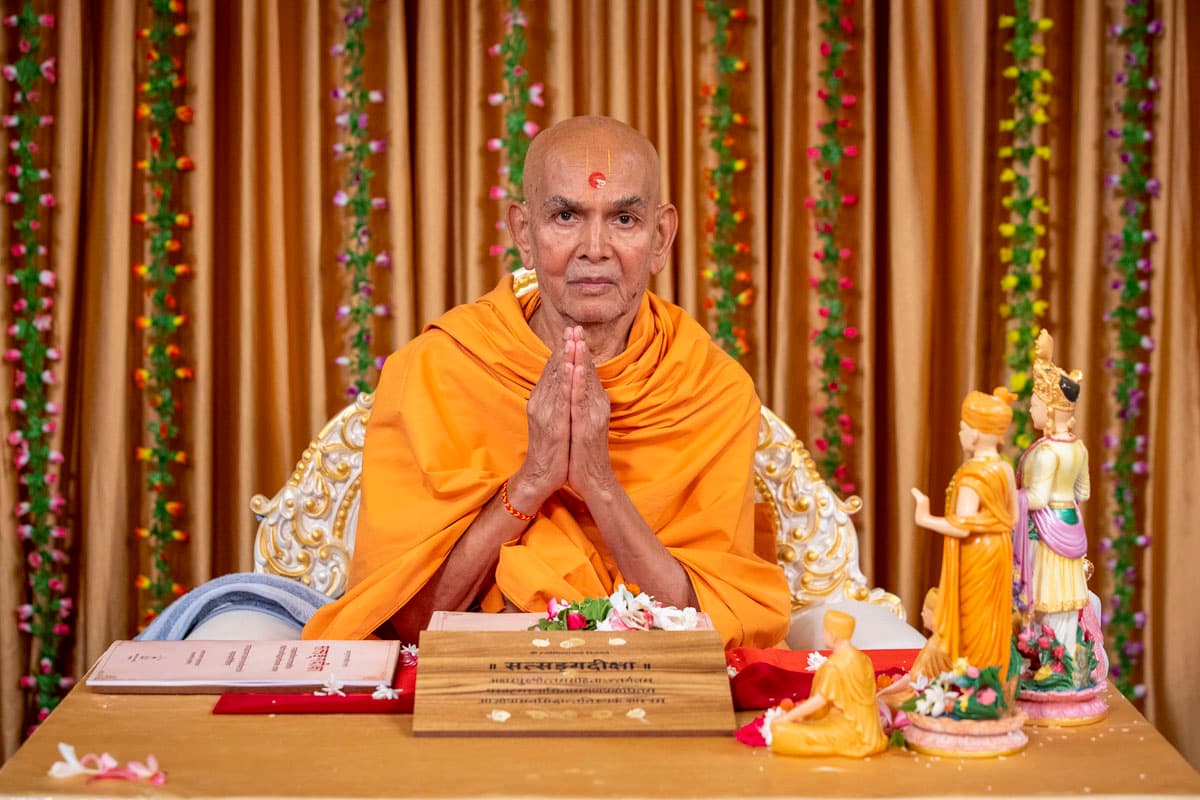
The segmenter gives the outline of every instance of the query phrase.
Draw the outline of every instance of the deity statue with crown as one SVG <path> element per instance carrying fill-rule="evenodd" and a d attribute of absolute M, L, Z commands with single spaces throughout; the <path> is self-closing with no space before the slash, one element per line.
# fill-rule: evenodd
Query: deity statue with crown
<path fill-rule="evenodd" d="M 1036 340 L 1032 363 L 1033 390 L 1030 411 L 1034 426 L 1043 433 L 1023 454 L 1017 466 L 1018 508 L 1014 536 L 1015 589 L 1017 605 L 1026 621 L 1017 637 L 1016 648 L 1023 661 L 1018 704 L 1029 716 L 1029 724 L 1078 725 L 1102 720 L 1108 708 L 1102 697 L 1107 667 L 1096 604 L 1087 584 L 1091 566 L 1086 557 L 1088 543 L 1079 506 L 1090 497 L 1087 448 L 1075 434 L 1075 412 L 1083 373 L 1077 370 L 1066 372 L 1053 362 L 1054 339 L 1043 329 Z"/>

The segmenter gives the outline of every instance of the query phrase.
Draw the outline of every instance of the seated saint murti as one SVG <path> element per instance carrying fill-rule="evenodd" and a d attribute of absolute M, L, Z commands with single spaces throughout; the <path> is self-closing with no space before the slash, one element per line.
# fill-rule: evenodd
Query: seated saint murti
<path fill-rule="evenodd" d="M 727 646 L 771 646 L 785 638 L 791 602 L 782 569 L 753 554 L 754 496 L 752 470 L 761 407 L 750 378 L 684 310 L 648 292 L 649 277 L 663 270 L 677 230 L 677 210 L 661 198 L 659 157 L 648 140 L 618 120 L 583 116 L 562 121 L 533 138 L 525 163 L 524 200 L 508 206 L 508 228 L 524 264 L 536 272 L 538 290 L 516 297 L 511 276 L 478 301 L 454 308 L 389 357 L 382 371 L 365 437 L 362 502 L 348 589 L 340 599 L 320 609 L 303 630 L 305 638 L 397 638 L 414 642 L 435 610 L 544 611 L 552 598 L 574 600 L 611 594 L 618 584 L 634 584 L 666 604 L 695 607 L 709 614 Z"/>
<path fill-rule="evenodd" d="M 801 756 L 834 756 L 864 757 L 883 752 L 889 746 L 877 711 L 875 670 L 870 658 L 849 643 L 855 628 L 855 618 L 843 612 L 830 609 L 824 616 L 825 643 L 833 652 L 818 669 L 814 677 L 810 696 L 774 721 L 771 727 L 771 747 L 773 752 Z"/>

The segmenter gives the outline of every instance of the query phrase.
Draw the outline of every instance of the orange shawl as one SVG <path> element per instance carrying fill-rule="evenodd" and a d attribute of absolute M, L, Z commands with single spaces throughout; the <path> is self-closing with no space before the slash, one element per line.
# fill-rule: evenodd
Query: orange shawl
<path fill-rule="evenodd" d="M 945 536 L 941 580 L 941 601 L 935 621 L 935 628 L 951 661 L 964 656 L 971 665 L 981 668 L 999 665 L 1001 678 L 1007 677 L 1011 649 L 1013 564 L 1012 559 L 1013 498 L 1007 472 L 1000 458 L 986 460 L 973 459 L 963 464 L 953 478 L 947 499 L 946 518 L 953 526 L 970 532 L 964 540 Z M 969 488 L 979 496 L 980 506 L 972 516 L 962 518 L 955 513 L 960 488 Z"/>
<path fill-rule="evenodd" d="M 517 299 L 507 276 L 496 289 L 474 303 L 455 308 L 390 357 L 383 369 L 367 431 L 363 468 L 363 492 L 348 590 L 343 597 L 319 610 L 304 629 L 305 638 L 367 638 L 388 620 L 432 577 L 481 508 L 521 465 L 527 444 L 526 403 L 550 353 L 526 322 L 541 301 L 536 292 Z M 702 609 L 710 615 L 728 646 L 772 646 L 785 636 L 789 622 L 789 595 L 781 569 L 753 555 L 754 493 L 751 468 L 757 439 L 759 403 L 748 375 L 713 343 L 708 334 L 681 309 L 646 292 L 623 353 L 597 367 L 611 402 L 609 445 L 614 472 L 649 526 L 688 573 Z M 623 579 L 584 505 L 572 495 L 561 491 L 550 498 L 522 535 L 502 548 L 493 583 L 480 602 L 484 611 L 500 611 L 506 598 L 524 611 L 543 611 L 552 596 L 572 600 L 610 594 Z"/>

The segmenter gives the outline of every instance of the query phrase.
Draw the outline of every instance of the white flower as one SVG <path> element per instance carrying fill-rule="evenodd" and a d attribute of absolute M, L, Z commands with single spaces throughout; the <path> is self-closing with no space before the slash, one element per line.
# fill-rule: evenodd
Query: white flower
<path fill-rule="evenodd" d="M 958 696 L 958 692 L 947 691 L 943 682 L 939 680 L 929 684 L 916 702 L 916 709 L 918 713 L 929 716 L 938 717 L 944 713 L 947 701 L 953 702 Z"/>
<path fill-rule="evenodd" d="M 319 688 L 312 693 L 317 696 L 346 696 L 343 690 L 344 684 L 336 679 L 335 675 L 331 674 L 326 682 Z"/>
<path fill-rule="evenodd" d="M 727 665 L 727 673 L 730 678 L 736 677 L 738 673 L 737 669 L 731 665 Z"/>
<path fill-rule="evenodd" d="M 762 736 L 767 746 L 771 746 L 773 737 L 772 729 L 772 725 L 774 721 L 785 713 L 781 707 L 776 706 L 767 710 L 764 715 L 760 730 Z"/>
<path fill-rule="evenodd" d="M 672 606 L 662 606 L 655 603 L 649 610 L 654 627 L 669 631 L 684 630 L 694 630 L 698 623 L 698 614 L 695 608 L 687 607 L 682 609 Z"/>
<path fill-rule="evenodd" d="M 620 630 L 622 624 L 626 629 L 649 630 L 651 626 L 650 610 L 653 604 L 653 600 L 643 592 L 635 596 L 627 588 L 624 584 L 619 584 L 617 588 L 609 598 L 612 608 L 608 620 L 614 629 Z"/>
<path fill-rule="evenodd" d="M 415 644 L 406 644 L 401 647 L 401 663 L 405 666 L 411 666 L 417 663 L 419 652 L 419 647 Z"/>
<path fill-rule="evenodd" d="M 64 760 L 55 762 L 51 767 L 48 774 L 55 778 L 65 778 L 80 774 L 95 774 L 96 770 L 90 770 L 82 765 L 78 758 L 74 746 L 59 742 L 58 748 Z"/>
<path fill-rule="evenodd" d="M 381 683 L 375 689 L 371 696 L 372 699 L 383 700 L 392 700 L 397 699 L 400 695 L 400 691 L 385 684 Z"/>
<path fill-rule="evenodd" d="M 807 657 L 806 671 L 815 672 L 829 659 L 820 652 L 815 650 L 810 652 Z"/>

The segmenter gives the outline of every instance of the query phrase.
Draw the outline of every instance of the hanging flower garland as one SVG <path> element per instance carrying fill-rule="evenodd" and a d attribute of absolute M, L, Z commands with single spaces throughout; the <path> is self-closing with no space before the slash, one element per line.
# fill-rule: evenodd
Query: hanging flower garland
<path fill-rule="evenodd" d="M 737 235 L 737 226 L 746 221 L 746 211 L 733 205 L 734 177 L 747 169 L 747 159 L 736 156 L 734 128 L 747 125 L 746 115 L 732 109 L 732 77 L 748 69 L 747 62 L 730 51 L 730 25 L 747 19 L 746 8 L 733 7 L 721 0 L 702 0 L 701 6 L 715 28 L 709 45 L 716 56 L 716 84 L 702 86 L 702 93 L 709 98 L 710 111 L 703 121 L 709 132 L 710 147 L 716 156 L 716 165 L 709 173 L 709 198 L 714 202 L 714 212 L 706 221 L 710 265 L 702 270 L 702 277 L 711 284 L 711 295 L 704 301 L 705 308 L 715 312 L 714 340 L 733 358 L 738 359 L 748 351 L 746 328 L 736 324 L 739 307 L 748 307 L 753 301 L 754 292 L 749 271 L 738 266 L 750 255 L 750 245 Z"/>
<path fill-rule="evenodd" d="M 148 526 L 135 529 L 135 536 L 148 542 L 150 569 L 136 578 L 136 587 L 150 593 L 143 623 L 151 621 L 173 598 L 184 592 L 184 586 L 173 579 L 167 555 L 171 545 L 188 540 L 188 534 L 178 526 L 184 504 L 176 498 L 174 469 L 187 464 L 189 456 L 179 447 L 183 384 L 193 378 L 192 369 L 182 363 L 179 332 L 189 318 L 180 310 L 174 284 L 192 273 L 189 265 L 175 261 L 182 248 L 179 235 L 192 226 L 192 213 L 178 210 L 175 194 L 183 174 L 195 168 L 192 158 L 177 153 L 176 123 L 191 123 L 193 108 L 176 100 L 187 83 L 180 54 L 190 30 L 181 0 L 151 0 L 151 26 L 138 30 L 137 37 L 147 42 L 148 79 L 139 86 L 141 98 L 136 108 L 136 119 L 148 121 L 148 157 L 137 163 L 146 176 L 149 210 L 133 215 L 134 222 L 143 226 L 148 244 L 148 262 L 134 266 L 135 275 L 142 280 L 149 312 L 136 318 L 136 327 L 144 333 L 146 348 L 144 365 L 135 371 L 134 380 L 147 396 L 151 416 L 149 446 L 138 448 L 137 459 L 146 464 L 146 489 L 151 513 Z"/>
<path fill-rule="evenodd" d="M 842 167 L 847 160 L 858 157 L 857 146 L 844 143 L 844 132 L 851 127 L 851 121 L 843 115 L 856 106 L 857 96 L 846 91 L 845 57 L 851 46 L 847 40 L 855 30 L 846 0 L 821 0 L 823 15 L 820 26 L 825 38 L 820 43 L 821 85 L 817 92 L 830 117 L 819 122 L 821 144 L 808 148 L 807 155 L 813 160 L 818 172 L 818 197 L 806 197 L 805 206 L 813 211 L 819 246 L 813 254 L 819 269 L 810 278 L 810 284 L 818 293 L 820 321 L 809 336 L 820 352 L 815 364 L 819 371 L 824 404 L 814 412 L 822 419 L 822 434 L 813 440 L 822 474 L 832 476 L 843 494 L 852 494 L 856 489 L 844 460 L 846 449 L 854 444 L 853 419 L 843 406 L 842 398 L 847 392 L 846 377 L 857 370 L 856 360 L 843 352 L 858 336 L 858 329 L 846 319 L 846 293 L 854 288 L 853 279 L 840 273 L 853 251 L 839 242 L 838 222 L 843 212 L 856 206 L 859 198 L 838 188 Z"/>
<path fill-rule="evenodd" d="M 330 55 L 343 58 L 342 86 L 332 89 L 331 97 L 342 104 L 335 121 L 343 140 L 334 145 L 335 156 L 347 158 L 343 187 L 334 194 L 333 204 L 344 211 L 348 236 L 336 260 L 350 271 L 349 299 L 337 309 L 337 319 L 348 324 L 348 353 L 335 359 L 337 365 L 349 368 L 351 378 L 346 393 L 351 397 L 371 389 L 370 370 L 381 368 L 384 358 L 372 356 L 372 318 L 390 316 L 390 307 L 375 302 L 371 271 L 373 266 L 389 269 L 392 260 L 386 251 L 374 252 L 370 224 L 371 212 L 388 209 L 387 198 L 370 196 L 370 183 L 375 174 L 368 165 L 370 156 L 386 151 L 385 139 L 370 140 L 368 105 L 383 103 L 384 92 L 365 88 L 365 35 L 369 21 L 367 8 L 370 0 L 352 0 L 342 18 L 345 31 L 344 41 L 333 46 Z"/>
<path fill-rule="evenodd" d="M 1107 364 L 1114 373 L 1118 431 L 1104 438 L 1110 456 L 1102 466 L 1113 482 L 1112 535 L 1099 542 L 1112 578 L 1111 610 L 1104 615 L 1111 657 L 1110 671 L 1118 689 L 1129 698 L 1143 698 L 1146 686 L 1133 680 L 1144 644 L 1136 638 L 1146 619 L 1145 612 L 1134 609 L 1141 549 L 1149 546 L 1150 537 L 1140 533 L 1135 482 L 1140 486 L 1149 469 L 1144 455 L 1146 440 L 1140 420 L 1153 341 L 1145 332 L 1153 315 L 1149 302 L 1150 248 L 1158 236 L 1147 225 L 1150 201 L 1160 195 L 1161 183 L 1150 175 L 1157 80 L 1151 74 L 1151 42 L 1164 31 L 1161 21 L 1151 18 L 1146 3 L 1127 0 L 1125 23 L 1112 25 L 1109 33 L 1121 52 L 1123 69 L 1115 79 L 1124 92 L 1117 106 L 1121 124 L 1107 133 L 1119 146 L 1120 171 L 1106 177 L 1106 184 L 1122 201 L 1120 213 L 1123 220 L 1121 234 L 1111 235 L 1114 305 L 1107 317 L 1114 327 L 1117 353 Z"/>
<path fill-rule="evenodd" d="M 72 632 L 68 620 L 73 602 L 66 594 L 64 545 L 68 530 L 60 524 L 66 502 L 58 487 L 63 454 L 51 448 L 50 440 L 57 427 L 58 404 L 47 397 L 57 378 L 51 366 L 61 355 L 53 345 L 52 309 L 56 274 L 46 267 L 47 250 L 42 240 L 56 199 L 48 187 L 50 155 L 42 153 L 37 140 L 40 130 L 53 124 L 53 118 L 43 111 L 53 106 L 42 90 L 56 81 L 56 59 L 43 57 L 44 31 L 55 27 L 55 15 L 35 13 L 34 3 L 27 0 L 19 13 L 4 18 L 3 25 L 16 31 L 20 58 L 2 68 L 3 76 L 13 86 L 11 113 L 1 120 L 10 131 L 8 175 L 12 178 L 3 200 L 14 207 L 12 266 L 5 280 L 15 293 L 8 333 L 13 340 L 4 357 L 14 368 L 15 395 L 9 406 L 15 421 L 7 436 L 19 478 L 19 499 L 14 511 L 25 553 L 29 602 L 17 606 L 17 628 L 31 639 L 30 661 L 38 664 L 33 673 L 20 678 L 21 687 L 31 693 L 38 723 L 44 720 L 73 682 L 61 664 L 63 643 Z"/>
<path fill-rule="evenodd" d="M 523 167 L 530 140 L 539 130 L 538 123 L 528 119 L 527 106 L 544 107 L 544 86 L 541 82 L 530 85 L 527 69 L 520 63 L 527 50 L 526 30 L 528 17 L 520 8 L 520 0 L 510 0 L 508 10 L 501 15 L 507 29 L 502 41 L 488 46 L 488 54 L 501 60 L 502 68 L 502 90 L 488 94 L 487 103 L 495 107 L 504 107 L 504 135 L 487 139 L 488 151 L 501 153 L 501 164 L 498 170 L 498 182 L 490 188 L 489 197 L 496 201 L 523 200 Z M 501 258 L 506 270 L 514 272 L 522 267 L 518 250 L 512 243 L 491 245 L 490 254 Z M 496 224 L 497 230 L 504 231 L 508 226 L 503 216 Z"/>
<path fill-rule="evenodd" d="M 1003 70 L 1003 77 L 1017 82 L 1011 98 L 1013 117 L 1000 121 L 1000 132 L 1012 134 L 1011 144 L 999 148 L 999 158 L 1005 163 L 999 181 L 1010 187 L 1002 202 L 1010 218 L 999 225 L 999 232 L 1009 243 L 1000 249 L 1000 259 L 1007 269 L 1000 286 L 1006 291 L 1006 301 L 1000 307 L 1000 313 L 1007 321 L 1007 344 L 1005 360 L 1010 372 L 1009 386 L 1021 401 L 1014 405 L 1010 439 L 1019 453 L 1034 440 L 1032 421 L 1027 408 L 1032 392 L 1032 383 L 1028 373 L 1031 352 L 1040 327 L 1036 320 L 1046 312 L 1047 302 L 1035 298 L 1042 285 L 1041 269 L 1047 251 L 1038 242 L 1047 230 L 1036 216 L 1049 214 L 1049 206 L 1033 189 L 1034 158 L 1049 161 L 1050 147 L 1036 144 L 1036 128 L 1049 120 L 1045 109 L 1050 99 L 1043 87 L 1053 79 L 1049 70 L 1036 65 L 1046 49 L 1033 38 L 1052 27 L 1052 19 L 1032 19 L 1029 0 L 1016 0 L 1014 16 L 1000 16 L 999 28 L 1012 30 L 1012 37 L 1003 48 L 1012 55 L 1014 63 Z"/>

